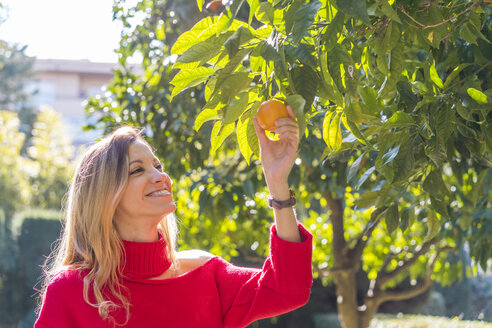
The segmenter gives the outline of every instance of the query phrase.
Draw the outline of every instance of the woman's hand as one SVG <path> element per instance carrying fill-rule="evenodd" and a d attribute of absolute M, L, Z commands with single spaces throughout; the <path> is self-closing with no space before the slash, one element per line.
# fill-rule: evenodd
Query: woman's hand
<path fill-rule="evenodd" d="M 287 105 L 287 111 L 290 118 L 281 118 L 275 122 L 278 127 L 275 131 L 279 136 L 279 140 L 275 141 L 270 140 L 265 134 L 265 130 L 261 128 L 255 118 L 253 121 L 260 146 L 260 153 L 263 170 L 270 195 L 274 199 L 283 201 L 289 199 L 290 195 L 288 181 L 288 177 L 297 156 L 299 137 L 298 125 L 295 119 L 295 115 L 291 108 Z M 280 209 L 274 209 L 274 218 L 277 229 L 277 236 L 284 240 L 292 242 L 300 242 L 301 238 L 298 227 L 295 212 L 292 207 Z"/>
<path fill-rule="evenodd" d="M 259 141 L 261 161 L 267 185 L 272 193 L 278 187 L 287 185 L 287 180 L 297 155 L 299 140 L 299 132 L 298 125 L 295 119 L 295 115 L 290 106 L 287 106 L 288 118 L 282 118 L 276 121 L 277 128 L 274 132 L 278 134 L 279 140 L 273 141 L 268 138 L 265 134 L 265 130 L 259 126 L 255 117 L 253 121 Z"/>

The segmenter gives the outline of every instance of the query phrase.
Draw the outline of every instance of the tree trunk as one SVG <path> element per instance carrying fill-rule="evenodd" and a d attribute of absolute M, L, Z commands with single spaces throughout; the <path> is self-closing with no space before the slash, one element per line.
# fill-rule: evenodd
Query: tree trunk
<path fill-rule="evenodd" d="M 347 269 L 340 269 L 333 272 L 336 289 L 337 299 L 337 308 L 340 321 L 343 328 L 361 328 L 359 325 L 359 319 L 357 297 L 357 282 L 355 276 L 355 270 L 349 268 Z"/>
<path fill-rule="evenodd" d="M 380 303 L 373 299 L 366 300 L 365 306 L 359 306 L 357 299 L 357 290 L 356 269 L 343 269 L 333 272 L 336 287 L 337 299 L 337 308 L 340 321 L 343 328 L 368 328 L 372 319 L 376 313 Z"/>

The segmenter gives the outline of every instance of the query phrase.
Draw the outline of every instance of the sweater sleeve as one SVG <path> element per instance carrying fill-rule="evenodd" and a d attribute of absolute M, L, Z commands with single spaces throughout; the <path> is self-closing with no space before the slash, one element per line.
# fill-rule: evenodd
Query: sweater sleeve
<path fill-rule="evenodd" d="M 280 239 L 276 233 L 276 226 L 272 225 L 270 232 L 270 253 L 261 269 L 241 268 L 222 260 L 222 265 L 217 269 L 216 277 L 221 303 L 224 328 L 246 327 L 251 322 L 291 311 L 306 304 L 309 298 L 312 279 L 311 259 L 312 255 L 312 236 L 302 225 L 298 224 L 302 239 L 300 243 L 290 242 Z"/>
<path fill-rule="evenodd" d="M 75 321 L 76 314 L 74 313 L 73 309 L 78 307 L 80 309 L 84 304 L 80 301 L 82 293 L 83 284 L 82 279 L 77 271 L 67 270 L 56 275 L 50 282 L 47 287 L 45 298 L 43 302 L 39 316 L 35 323 L 34 328 L 50 328 L 76 326 Z"/>

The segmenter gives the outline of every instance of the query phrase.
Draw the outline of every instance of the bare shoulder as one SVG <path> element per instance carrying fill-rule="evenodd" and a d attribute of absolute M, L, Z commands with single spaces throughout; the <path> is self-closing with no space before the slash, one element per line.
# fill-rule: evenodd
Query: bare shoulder
<path fill-rule="evenodd" d="M 187 272 L 192 270 L 206 263 L 210 259 L 216 256 L 208 252 L 201 250 L 187 250 L 181 251 L 176 253 L 176 259 L 178 260 L 179 266 L 182 271 Z"/>
<path fill-rule="evenodd" d="M 199 260 L 206 261 L 211 258 L 215 257 L 213 254 L 202 250 L 193 249 L 195 250 L 186 250 L 177 252 L 176 255 L 177 259 L 190 260 Z"/>

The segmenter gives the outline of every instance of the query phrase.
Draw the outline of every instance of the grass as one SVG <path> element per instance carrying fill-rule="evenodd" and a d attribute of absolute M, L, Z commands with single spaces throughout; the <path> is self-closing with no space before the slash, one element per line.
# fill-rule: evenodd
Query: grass
<path fill-rule="evenodd" d="M 449 318 L 428 316 L 416 315 L 376 315 L 371 323 L 370 328 L 492 328 L 492 323 L 477 321 L 462 321 L 455 317 L 451 319 Z"/>

